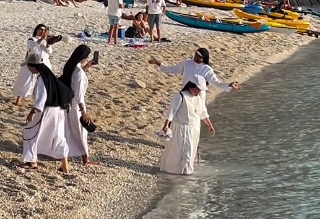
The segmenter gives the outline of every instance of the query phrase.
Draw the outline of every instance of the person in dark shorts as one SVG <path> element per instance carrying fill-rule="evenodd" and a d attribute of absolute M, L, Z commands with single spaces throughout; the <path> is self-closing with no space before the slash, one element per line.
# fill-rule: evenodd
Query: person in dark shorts
<path fill-rule="evenodd" d="M 150 33 L 151 43 L 152 43 L 154 39 L 153 34 L 153 30 L 154 26 L 156 26 L 158 39 L 158 42 L 161 43 L 161 32 L 160 27 L 162 15 L 163 12 L 164 14 L 166 7 L 165 0 L 149 0 L 147 1 L 146 12 L 148 15 L 149 35 Z"/>

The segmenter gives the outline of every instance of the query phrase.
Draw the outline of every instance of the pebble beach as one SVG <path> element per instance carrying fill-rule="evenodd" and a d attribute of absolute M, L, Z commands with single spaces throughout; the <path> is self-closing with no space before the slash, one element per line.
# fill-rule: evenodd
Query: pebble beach
<path fill-rule="evenodd" d="M 26 42 L 37 24 L 43 23 L 50 27 L 50 32 L 55 35 L 59 34 L 70 37 L 70 42 L 59 42 L 53 46 L 53 53 L 50 58 L 54 73 L 59 76 L 66 61 L 75 48 L 81 43 L 74 36 L 82 31 L 86 25 L 93 25 L 99 34 L 108 31 L 108 19 L 102 3 L 91 1 L 79 4 L 80 8 L 66 7 L 58 7 L 48 3 L 24 2 L 7 3 L 0 0 L 0 54 L 2 58 L 0 71 L 0 218 L 20 219 L 29 218 L 55 218 L 126 219 L 139 218 L 154 205 L 163 194 L 170 189 L 163 178 L 158 176 L 160 159 L 163 147 L 161 142 L 157 140 L 154 131 L 161 130 L 164 120 L 164 113 L 174 93 L 180 90 L 181 82 L 181 75 L 168 75 L 161 73 L 157 67 L 148 64 L 148 60 L 153 56 L 167 64 L 174 64 L 191 57 L 199 47 L 206 47 L 210 52 L 210 62 L 219 78 L 226 82 L 237 81 L 241 83 L 258 73 L 267 65 L 278 62 L 290 57 L 299 46 L 307 44 L 316 38 L 294 34 L 287 35 L 269 32 L 242 35 L 195 29 L 180 25 L 163 16 L 162 35 L 173 42 L 160 45 L 156 43 L 142 49 L 135 49 L 108 45 L 104 42 L 85 42 L 93 51 L 98 50 L 100 54 L 99 64 L 88 72 L 89 86 L 86 98 L 87 112 L 97 126 L 97 131 L 89 135 L 88 141 L 91 159 L 101 163 L 101 167 L 84 167 L 79 159 L 70 160 L 70 175 L 64 176 L 56 171 L 60 162 L 43 157 L 39 163 L 39 170 L 27 171 L 17 167 L 21 159 L 22 147 L 22 134 L 26 117 L 32 106 L 33 102 L 31 98 L 24 99 L 20 107 L 13 105 L 15 99 L 12 94 L 13 85 L 26 52 Z M 220 16 L 232 16 L 233 12 L 227 12 L 211 9 L 193 7 L 169 8 L 167 9 L 184 13 L 203 12 Z M 320 25 L 320 21 L 308 15 L 303 19 L 310 22 L 313 29 L 317 30 Z M 208 102 L 212 102 L 218 93 L 211 86 L 208 95 Z M 132 22 L 123 20 L 121 24 L 128 27 Z M 86 19 L 73 15 L 80 12 Z M 133 8 L 131 12 L 136 13 L 142 9 Z"/>

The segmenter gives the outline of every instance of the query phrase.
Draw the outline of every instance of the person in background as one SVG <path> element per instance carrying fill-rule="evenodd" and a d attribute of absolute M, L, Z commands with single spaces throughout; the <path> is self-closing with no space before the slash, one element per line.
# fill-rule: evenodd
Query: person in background
<path fill-rule="evenodd" d="M 207 90 L 206 81 L 201 75 L 193 75 L 181 91 L 173 96 L 166 120 L 162 130 L 166 133 L 169 129 L 169 124 L 171 123 L 170 128 L 172 131 L 172 138 L 168 141 L 164 141 L 165 149 L 161 160 L 160 171 L 164 171 L 173 174 L 184 174 L 184 175 L 193 173 L 194 169 L 194 163 L 198 147 L 200 134 L 201 120 L 203 120 L 208 127 L 210 135 L 214 135 L 214 129 L 208 115 L 206 107 L 202 99 L 201 92 Z"/>
<path fill-rule="evenodd" d="M 149 30 L 148 29 L 145 25 L 143 18 L 143 14 L 144 13 L 140 12 L 135 15 L 135 19 L 134 19 L 132 27 L 135 29 L 134 36 L 134 38 L 144 38 L 144 37 Z"/>
<path fill-rule="evenodd" d="M 118 32 L 120 21 L 122 14 L 121 9 L 124 8 L 123 0 L 105 0 L 105 1 L 104 5 L 108 8 L 107 13 L 108 13 L 109 23 L 110 26 L 109 31 L 108 44 L 111 44 L 111 40 L 113 36 L 114 38 L 114 44 L 117 45 L 118 43 Z"/>
<path fill-rule="evenodd" d="M 90 118 L 87 115 L 87 111 L 85 101 L 85 95 L 87 90 L 88 84 L 88 78 L 86 75 L 86 73 L 93 64 L 93 61 L 88 62 L 87 60 L 89 55 L 91 51 L 89 47 L 85 45 L 79 45 L 74 51 L 68 60 L 64 67 L 62 76 L 58 79 L 61 81 L 69 88 L 73 91 L 75 97 L 72 100 L 71 108 L 70 112 L 66 116 L 66 137 L 67 143 L 69 147 L 69 157 L 81 157 L 84 165 L 98 165 L 98 163 L 92 162 L 89 161 L 89 155 L 87 139 L 88 131 L 80 124 L 80 117 L 82 116 L 87 123 L 90 122 Z"/>
<path fill-rule="evenodd" d="M 153 31 L 155 24 L 156 26 L 157 34 L 158 38 L 158 42 L 161 43 L 161 31 L 160 26 L 161 22 L 162 14 L 163 13 L 165 12 L 166 8 L 165 0 L 147 0 L 146 11 L 146 12 L 148 15 L 149 35 L 150 33 L 151 43 L 152 43 L 154 39 L 153 35 Z"/>
<path fill-rule="evenodd" d="M 38 24 L 34 30 L 32 37 L 27 40 L 27 52 L 31 49 L 35 50 L 41 57 L 45 65 L 51 70 L 51 64 L 49 58 L 49 54 L 52 53 L 52 47 L 49 45 L 47 45 L 47 40 L 49 32 L 46 30 L 46 26 L 43 24 Z M 37 80 L 37 76 L 29 71 L 27 66 L 20 66 L 20 71 L 15 81 L 13 89 L 13 94 L 16 98 L 15 105 L 21 105 L 22 98 L 32 95 L 35 84 Z M 26 58 L 28 57 L 28 52 L 27 53 Z"/>
<path fill-rule="evenodd" d="M 37 79 L 35 87 L 34 98 L 35 102 L 33 107 L 28 115 L 26 120 L 28 123 L 24 129 L 23 138 L 23 152 L 22 156 L 23 162 L 20 166 L 21 168 L 30 169 L 37 169 L 37 154 L 43 154 L 56 159 L 61 159 L 61 168 L 58 170 L 64 173 L 68 173 L 68 160 L 67 160 L 69 149 L 65 137 L 65 111 L 69 108 L 73 95 L 72 91 L 59 81 L 48 67 L 42 62 L 42 57 L 35 53 L 33 53 L 28 55 L 27 59 L 22 65 L 26 66 L 32 74 L 35 74 Z"/>
<path fill-rule="evenodd" d="M 150 64 L 154 64 L 161 67 L 160 68 L 161 71 L 167 73 L 178 74 L 183 73 L 183 82 L 182 87 L 184 87 L 195 74 L 199 75 L 204 77 L 207 82 L 207 86 L 209 83 L 220 90 L 229 92 L 233 89 L 240 90 L 240 86 L 237 82 L 225 83 L 220 81 L 209 64 L 209 51 L 204 48 L 199 48 L 196 52 L 193 59 L 188 59 L 181 62 L 176 65 L 172 66 L 167 66 L 163 64 L 154 58 L 149 61 Z M 203 91 L 201 95 L 202 95 L 204 102 L 206 99 L 206 92 Z"/>

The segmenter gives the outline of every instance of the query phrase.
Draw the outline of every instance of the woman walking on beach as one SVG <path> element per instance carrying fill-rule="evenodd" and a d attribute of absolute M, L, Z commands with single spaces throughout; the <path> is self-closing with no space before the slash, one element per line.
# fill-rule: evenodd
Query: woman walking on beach
<path fill-rule="evenodd" d="M 59 81 L 51 71 L 42 61 L 41 57 L 37 54 L 29 54 L 26 61 L 23 65 L 27 66 L 28 70 L 33 74 L 37 76 L 34 95 L 35 104 L 28 115 L 26 119 L 28 123 L 24 130 L 23 139 L 23 152 L 22 157 L 24 164 L 19 166 L 26 169 L 37 169 L 37 154 L 43 154 L 57 159 L 61 159 L 61 167 L 59 170 L 65 173 L 68 173 L 68 163 L 67 159 L 69 150 L 65 137 L 65 116 L 64 111 L 69 108 L 69 105 L 73 97 L 72 91 Z"/>
<path fill-rule="evenodd" d="M 161 161 L 160 171 L 164 171 L 173 174 L 191 174 L 194 170 L 194 161 L 196 156 L 199 140 L 201 124 L 199 120 L 203 120 L 208 127 L 211 135 L 214 135 L 214 129 L 209 119 L 206 107 L 202 99 L 201 92 L 207 90 L 206 81 L 201 75 L 193 75 L 189 80 L 181 91 L 173 96 L 166 120 L 162 130 L 166 133 L 169 129 L 169 125 L 171 122 L 170 128 L 172 131 L 172 137 L 169 141 L 165 141 L 165 149 Z"/>
<path fill-rule="evenodd" d="M 63 75 L 59 78 L 66 86 L 72 90 L 74 94 L 74 98 L 72 99 L 71 110 L 66 117 L 66 137 L 69 148 L 69 157 L 74 157 L 81 156 L 84 165 L 97 165 L 98 163 L 94 162 L 90 162 L 88 158 L 89 155 L 87 139 L 88 131 L 80 124 L 80 117 L 82 116 L 85 121 L 89 123 L 91 121 L 87 115 L 87 111 L 85 101 L 85 97 L 86 91 L 88 87 L 88 79 L 85 72 L 87 72 L 94 63 L 93 61 L 87 62 L 88 57 L 91 51 L 89 47 L 85 45 L 81 45 L 76 48 L 67 62 L 64 67 L 63 71 Z"/>
<path fill-rule="evenodd" d="M 160 70 L 165 73 L 179 74 L 183 72 L 183 83 L 182 87 L 184 87 L 195 74 L 203 76 L 208 84 L 212 84 L 214 87 L 224 91 L 230 92 L 232 88 L 237 90 L 241 88 L 237 82 L 228 83 L 224 83 L 220 81 L 216 75 L 213 70 L 209 65 L 209 51 L 204 48 L 199 48 L 196 52 L 193 59 L 188 59 L 177 64 L 173 66 L 167 66 L 163 64 L 154 58 L 149 61 L 150 64 L 154 64 L 160 67 Z M 202 96 L 204 101 L 206 100 L 206 92 L 202 92 Z"/>
<path fill-rule="evenodd" d="M 51 70 L 51 64 L 49 58 L 49 54 L 52 53 L 52 46 L 48 45 L 46 40 L 49 34 L 46 30 L 46 26 L 43 24 L 38 24 L 34 30 L 32 37 L 27 40 L 27 52 L 31 49 L 35 50 L 41 57 L 45 65 Z M 15 104 L 20 106 L 22 98 L 24 98 L 32 94 L 37 78 L 36 76 L 29 71 L 27 66 L 21 66 L 19 75 L 17 77 L 13 89 L 13 93 L 16 98 Z M 26 56 L 27 58 L 28 52 Z"/>

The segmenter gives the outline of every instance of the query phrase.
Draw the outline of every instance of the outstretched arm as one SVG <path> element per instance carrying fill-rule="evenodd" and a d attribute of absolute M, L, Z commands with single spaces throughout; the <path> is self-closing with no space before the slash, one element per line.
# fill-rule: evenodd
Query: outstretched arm
<path fill-rule="evenodd" d="M 186 61 L 181 62 L 176 65 L 171 66 L 167 66 L 163 64 L 154 58 L 152 58 L 149 62 L 150 64 L 154 64 L 160 67 L 160 70 L 165 73 L 177 74 L 184 73 L 186 62 Z"/>

